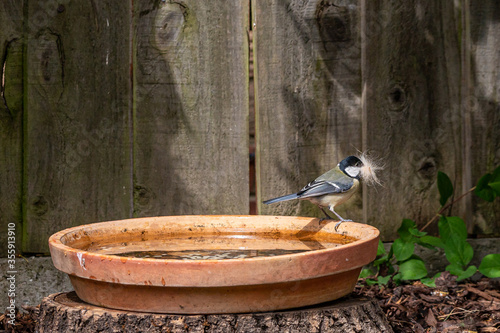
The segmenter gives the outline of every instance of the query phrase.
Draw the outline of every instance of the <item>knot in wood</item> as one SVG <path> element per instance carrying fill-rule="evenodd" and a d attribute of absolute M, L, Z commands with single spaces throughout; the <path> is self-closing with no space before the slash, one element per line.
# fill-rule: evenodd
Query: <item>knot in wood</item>
<path fill-rule="evenodd" d="M 183 35 L 182 32 L 185 27 L 186 22 L 186 18 L 188 15 L 188 8 L 178 3 L 169 3 L 162 6 L 158 12 L 155 21 L 155 44 L 158 50 L 159 50 L 163 53 L 167 53 L 177 46 L 182 40 Z"/>
<path fill-rule="evenodd" d="M 137 204 L 142 206 L 146 206 L 150 203 L 152 198 L 154 198 L 154 194 L 147 188 L 139 185 L 134 186 L 134 197 Z"/>
<path fill-rule="evenodd" d="M 46 199 L 42 196 L 38 196 L 32 203 L 32 207 L 33 211 L 37 216 L 41 216 L 47 213 L 48 209 L 49 209 L 49 205 Z"/>
<path fill-rule="evenodd" d="M 396 84 L 389 90 L 387 98 L 389 106 L 391 110 L 396 111 L 402 111 L 406 108 L 408 104 L 408 100 L 407 95 L 405 90 L 401 85 L 397 84 Z"/>
<path fill-rule="evenodd" d="M 318 16 L 317 18 L 322 40 L 324 41 L 333 42 L 340 42 L 349 41 L 351 38 L 349 13 L 347 7 L 339 7 L 332 5 L 330 5 L 325 7 L 318 11 Z"/>
<path fill-rule="evenodd" d="M 423 161 L 420 166 L 418 171 L 421 177 L 431 180 L 431 179 L 435 179 L 437 171 L 436 164 L 434 160 L 433 159 L 430 159 Z"/>

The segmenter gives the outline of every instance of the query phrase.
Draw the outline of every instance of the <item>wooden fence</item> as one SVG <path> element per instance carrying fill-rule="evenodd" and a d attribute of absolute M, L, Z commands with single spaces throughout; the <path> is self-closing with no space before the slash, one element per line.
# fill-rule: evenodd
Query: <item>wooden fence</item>
<path fill-rule="evenodd" d="M 473 186 L 480 176 L 500 163 L 500 4 L 494 0 L 424 1 L 354 0 L 323 1 L 275 0 L 207 1 L 123 0 L 87 1 L 65 0 L 1 0 L 0 5 L 0 69 L 1 77 L 0 130 L 0 195 L 1 243 L 5 245 L 7 224 L 15 223 L 18 250 L 27 253 L 45 253 L 49 235 L 63 228 L 86 223 L 139 216 L 186 214 L 247 214 L 249 210 L 249 123 L 255 119 L 257 205 L 260 214 L 299 215 L 321 215 L 310 203 L 294 202 L 262 207 L 261 200 L 295 191 L 348 155 L 369 149 L 384 160 L 383 187 L 366 189 L 350 204 L 338 211 L 343 215 L 378 226 L 387 240 L 393 239 L 402 218 L 413 218 L 422 226 L 439 209 L 436 175 L 438 170 L 448 173 L 460 193 Z M 452 210 L 466 219 L 471 234 L 500 236 L 500 204 L 487 204 L 469 196 Z M 249 95 L 249 37 L 252 32 L 255 92 Z"/>

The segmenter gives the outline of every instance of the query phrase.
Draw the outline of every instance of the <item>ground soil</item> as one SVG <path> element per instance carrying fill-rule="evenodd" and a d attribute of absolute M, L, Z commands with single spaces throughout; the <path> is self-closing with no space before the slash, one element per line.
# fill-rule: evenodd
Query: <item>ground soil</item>
<path fill-rule="evenodd" d="M 436 282 L 436 288 L 427 287 L 418 282 L 406 285 L 396 286 L 391 283 L 387 286 L 367 286 L 361 279 L 356 287 L 353 294 L 365 297 L 376 298 L 395 332 L 500 332 L 500 280 L 484 279 L 474 282 L 457 283 L 455 277 L 444 272 Z M 17 313 L 16 328 L 8 325 L 8 317 L 0 314 L 0 333 L 9 332 L 34 332 L 37 318 L 37 307 L 28 307 L 24 313 Z"/>

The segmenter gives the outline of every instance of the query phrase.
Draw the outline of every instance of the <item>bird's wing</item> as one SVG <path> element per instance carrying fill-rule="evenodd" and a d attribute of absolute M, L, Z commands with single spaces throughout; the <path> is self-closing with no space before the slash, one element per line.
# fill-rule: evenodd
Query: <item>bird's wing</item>
<path fill-rule="evenodd" d="M 336 167 L 323 174 L 307 185 L 300 191 L 297 194 L 299 198 L 304 198 L 344 192 L 350 189 L 353 185 L 353 179 L 345 175 L 339 168 L 337 165 Z"/>
<path fill-rule="evenodd" d="M 353 179 L 345 177 L 347 178 L 338 179 L 334 182 L 330 181 L 320 180 L 316 180 L 312 182 L 307 185 L 300 191 L 296 194 L 299 198 L 303 198 L 314 197 L 329 194 L 340 193 L 348 191 L 353 185 Z"/>
<path fill-rule="evenodd" d="M 315 179 L 313 182 L 326 181 L 334 182 L 341 181 L 344 179 L 351 179 L 341 171 L 338 165 L 336 167 L 328 171 Z"/>

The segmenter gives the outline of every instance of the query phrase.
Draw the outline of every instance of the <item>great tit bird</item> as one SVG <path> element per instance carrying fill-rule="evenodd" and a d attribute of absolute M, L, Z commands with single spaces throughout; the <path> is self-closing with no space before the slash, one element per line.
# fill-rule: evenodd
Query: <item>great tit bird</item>
<path fill-rule="evenodd" d="M 320 176 L 302 188 L 299 192 L 271 199 L 263 202 L 264 204 L 268 204 L 295 199 L 308 200 L 319 207 L 326 216 L 326 219 L 332 219 L 323 208 L 326 207 L 338 217 L 340 221 L 335 226 L 336 231 L 342 222 L 351 221 L 343 218 L 334 210 L 334 208 L 350 199 L 359 186 L 361 178 L 369 183 L 380 183 L 374 171 L 380 169 L 363 155 L 359 157 L 353 156 L 349 156 L 343 160 L 334 168 Z"/>

